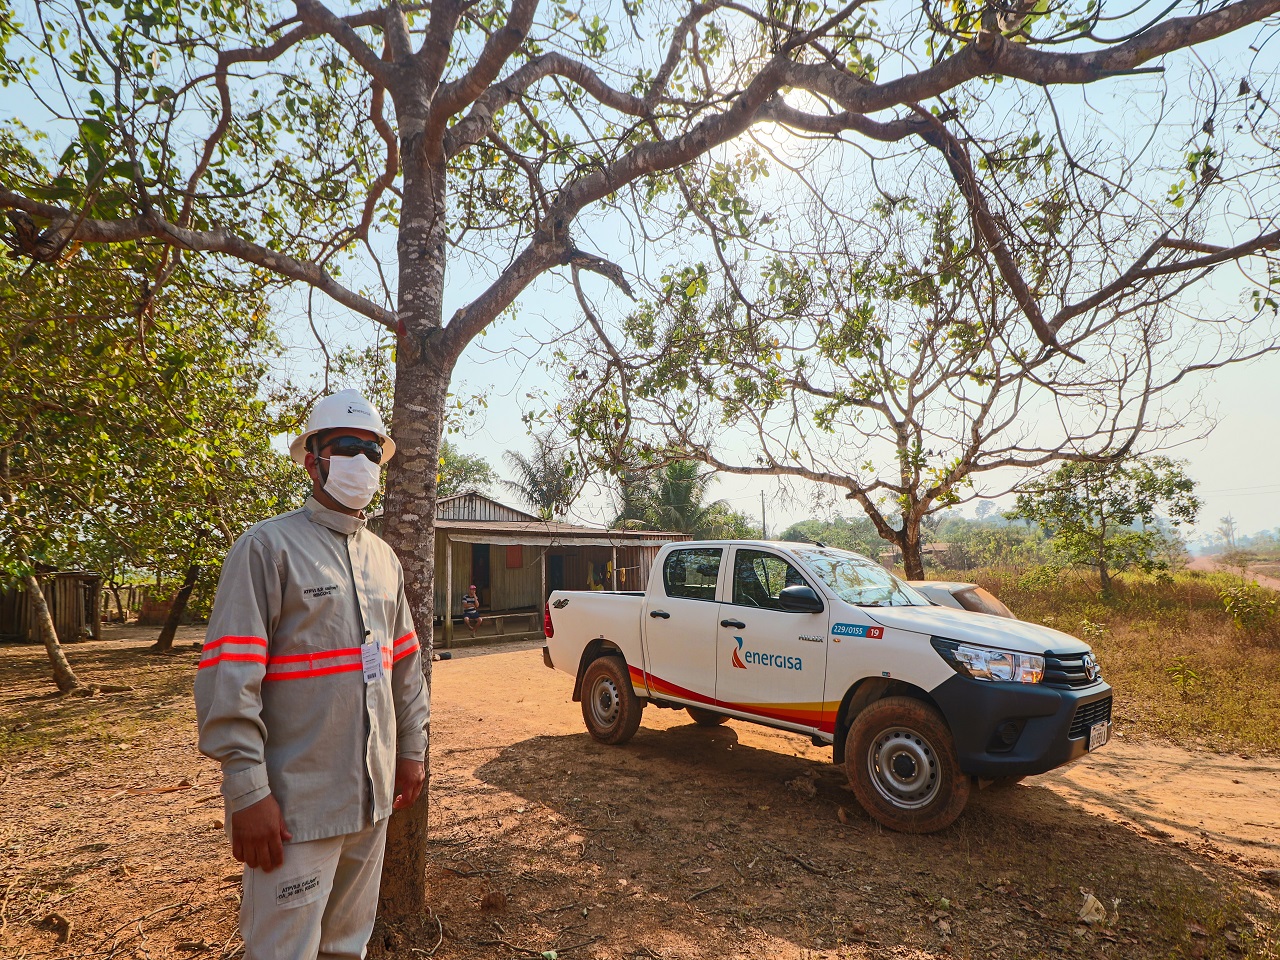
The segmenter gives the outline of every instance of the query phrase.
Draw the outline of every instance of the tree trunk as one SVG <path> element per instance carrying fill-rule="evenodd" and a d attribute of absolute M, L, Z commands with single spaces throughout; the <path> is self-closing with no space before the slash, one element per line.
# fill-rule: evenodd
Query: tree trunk
<path fill-rule="evenodd" d="M 173 599 L 168 616 L 155 644 L 148 648 L 149 652 L 168 653 L 172 651 L 175 636 L 201 571 L 200 564 L 191 564 L 188 568 L 183 582 Z"/>
<path fill-rule="evenodd" d="M 111 582 L 108 587 L 115 601 L 117 609 L 118 622 L 122 623 L 126 620 L 120 593 L 120 585 L 116 583 Z"/>
<path fill-rule="evenodd" d="M 925 580 L 921 535 L 919 524 L 907 520 L 904 524 L 899 545 L 902 552 L 905 575 L 906 580 Z"/>
<path fill-rule="evenodd" d="M 435 511 L 439 450 L 447 394 L 455 358 L 439 354 L 442 330 L 445 256 L 445 182 L 443 157 L 425 158 L 421 136 L 403 140 L 405 163 L 404 202 L 398 246 L 400 274 L 399 323 L 393 431 L 398 453 L 389 464 L 385 505 L 385 537 L 402 562 L 407 597 L 421 644 L 425 681 L 430 695 L 434 607 L 435 549 Z M 428 780 L 416 805 L 391 817 L 381 884 L 380 909 L 385 916 L 403 916 L 422 912 L 426 899 L 427 836 L 430 763 L 428 746 L 427 765 Z"/>
<path fill-rule="evenodd" d="M 102 639 L 102 611 L 103 603 L 101 578 L 92 584 L 86 601 L 86 612 L 88 616 L 90 632 L 93 639 L 98 640 Z"/>
<path fill-rule="evenodd" d="M 31 598 L 38 634 L 47 651 L 53 670 L 53 677 L 56 687 L 63 693 L 74 691 L 82 686 L 67 659 L 57 636 L 54 622 L 37 577 L 31 573 L 22 579 Z"/>

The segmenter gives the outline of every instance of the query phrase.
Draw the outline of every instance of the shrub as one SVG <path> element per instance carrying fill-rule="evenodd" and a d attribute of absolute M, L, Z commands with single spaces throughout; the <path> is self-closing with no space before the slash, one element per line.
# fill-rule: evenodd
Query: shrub
<path fill-rule="evenodd" d="M 1174 683 L 1180 695 L 1184 700 L 1189 698 L 1192 688 L 1201 681 L 1200 674 L 1191 667 L 1188 657 L 1184 655 L 1179 655 L 1174 657 L 1171 665 L 1166 667 L 1166 671 Z"/>
<path fill-rule="evenodd" d="M 1225 610 L 1237 628 L 1251 638 L 1255 638 L 1269 630 L 1275 618 L 1276 610 L 1276 598 L 1272 591 L 1263 589 L 1253 582 L 1242 582 L 1229 587 L 1220 592 L 1219 597 Z"/>

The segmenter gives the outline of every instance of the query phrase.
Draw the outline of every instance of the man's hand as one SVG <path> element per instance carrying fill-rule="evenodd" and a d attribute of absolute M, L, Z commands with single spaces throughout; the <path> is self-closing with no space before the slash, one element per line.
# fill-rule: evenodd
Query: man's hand
<path fill-rule="evenodd" d="M 273 795 L 270 795 L 250 806 L 231 814 L 233 857 L 251 868 L 259 868 L 269 873 L 284 862 L 283 843 L 293 837 L 285 825 L 280 808 Z"/>
<path fill-rule="evenodd" d="M 413 805 L 420 795 L 425 779 L 425 767 L 423 762 L 405 758 L 398 758 L 396 763 L 395 782 L 395 797 L 393 803 L 393 809 L 397 810 L 407 808 Z"/>

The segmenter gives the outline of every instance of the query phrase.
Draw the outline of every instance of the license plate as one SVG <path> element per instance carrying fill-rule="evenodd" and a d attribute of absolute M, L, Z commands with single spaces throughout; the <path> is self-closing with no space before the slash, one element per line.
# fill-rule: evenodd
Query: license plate
<path fill-rule="evenodd" d="M 1089 752 L 1103 746 L 1108 742 L 1111 724 L 1104 721 L 1092 725 L 1089 731 L 1088 748 Z"/>

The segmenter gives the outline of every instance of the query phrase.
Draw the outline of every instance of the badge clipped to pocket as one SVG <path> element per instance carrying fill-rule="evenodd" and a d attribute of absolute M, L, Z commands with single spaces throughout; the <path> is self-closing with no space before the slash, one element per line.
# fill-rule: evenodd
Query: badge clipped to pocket
<path fill-rule="evenodd" d="M 384 671 L 381 644 L 374 642 L 368 642 L 361 645 L 361 652 L 364 680 L 366 684 L 376 681 L 383 676 Z"/>

